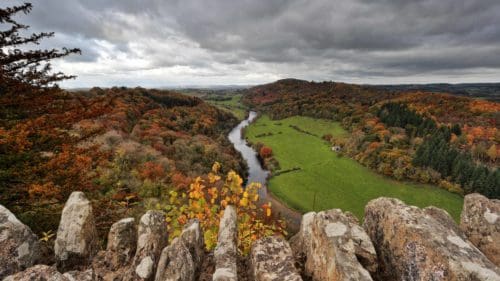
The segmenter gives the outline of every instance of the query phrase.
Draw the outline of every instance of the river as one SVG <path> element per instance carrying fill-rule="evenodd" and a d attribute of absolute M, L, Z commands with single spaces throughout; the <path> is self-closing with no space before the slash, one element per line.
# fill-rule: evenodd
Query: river
<path fill-rule="evenodd" d="M 295 232 L 299 229 L 302 216 L 300 212 L 293 210 L 289 208 L 267 191 L 267 180 L 270 174 L 270 172 L 264 169 L 261 165 L 253 148 L 249 146 L 243 135 L 243 129 L 258 117 L 257 113 L 253 111 L 250 111 L 248 117 L 237 125 L 229 134 L 228 137 L 231 142 L 234 146 L 236 150 L 240 152 L 248 167 L 248 174 L 247 183 L 255 182 L 261 184 L 262 188 L 259 190 L 260 204 L 271 202 L 273 211 L 276 215 L 283 217 L 287 222 L 288 230 L 291 232 Z"/>

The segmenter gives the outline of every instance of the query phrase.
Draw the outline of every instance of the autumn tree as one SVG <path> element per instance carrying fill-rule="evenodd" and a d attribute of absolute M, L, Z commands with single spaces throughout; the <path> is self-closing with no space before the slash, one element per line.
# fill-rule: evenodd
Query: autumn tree
<path fill-rule="evenodd" d="M 260 157 L 262 157 L 264 159 L 268 158 L 272 156 L 272 149 L 270 147 L 264 146 L 260 149 L 259 155 L 260 153 Z"/>
<path fill-rule="evenodd" d="M 4 30 L 0 30 L 0 79 L 2 86 L 6 89 L 0 89 L 0 94 L 11 87 L 27 86 L 44 87 L 54 85 L 55 82 L 76 77 L 72 75 L 67 75 L 61 72 L 52 72 L 50 61 L 56 58 L 64 57 L 70 54 L 81 53 L 80 49 L 75 48 L 71 49 L 65 48 L 61 50 L 54 49 L 48 50 L 27 50 L 27 45 L 33 44 L 38 45 L 42 39 L 54 36 L 54 32 L 47 32 L 35 33 L 26 37 L 19 34 L 29 29 L 29 26 L 20 23 L 13 19 L 17 14 L 22 13 L 27 14 L 31 12 L 32 8 L 32 3 L 24 3 L 24 5 L 0 8 L 0 23 L 8 28 Z"/>

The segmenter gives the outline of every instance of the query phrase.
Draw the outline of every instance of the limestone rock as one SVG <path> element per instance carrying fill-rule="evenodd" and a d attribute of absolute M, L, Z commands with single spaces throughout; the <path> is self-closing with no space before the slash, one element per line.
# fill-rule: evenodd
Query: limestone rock
<path fill-rule="evenodd" d="M 310 247 L 310 239 L 312 231 L 312 226 L 316 213 L 314 212 L 308 212 L 302 216 L 301 225 L 300 223 L 300 228 L 297 234 L 293 236 L 290 240 L 290 245 L 293 251 L 295 256 L 303 256 Z"/>
<path fill-rule="evenodd" d="M 432 206 L 430 206 L 423 209 L 424 213 L 430 216 L 446 227 L 451 229 L 457 233 L 462 239 L 466 240 L 467 238 L 463 232 L 461 231 L 459 227 L 454 220 L 449 214 L 448 212 L 442 209 Z"/>
<path fill-rule="evenodd" d="M 200 227 L 199 221 L 195 219 L 190 221 L 184 228 L 179 238 L 174 239 L 171 245 L 163 249 L 158 266 L 155 281 L 171 280 L 182 281 L 195 280 L 199 274 L 199 270 L 204 254 L 204 243 L 203 234 Z"/>
<path fill-rule="evenodd" d="M 166 280 L 173 281 L 195 281 L 196 266 L 190 253 L 189 250 L 181 239 L 175 238 L 170 246 L 164 248 L 161 255 L 160 260 L 158 264 L 158 269 L 156 275 L 155 281 L 162 281 Z"/>
<path fill-rule="evenodd" d="M 108 241 L 106 251 L 100 251 L 93 260 L 92 267 L 97 277 L 105 281 L 117 280 L 121 280 L 128 270 L 127 267 L 134 256 L 136 250 L 137 240 L 137 227 L 136 227 L 134 218 L 126 218 L 117 222 L 112 225 L 108 234 Z"/>
<path fill-rule="evenodd" d="M 193 260 L 196 265 L 201 264 L 204 256 L 205 251 L 204 248 L 205 246 L 203 233 L 201 229 L 199 221 L 196 219 L 189 221 L 185 226 L 180 236 L 180 238 L 189 251 Z"/>
<path fill-rule="evenodd" d="M 77 269 L 89 264 L 91 260 L 98 250 L 98 242 L 97 233 L 91 203 L 85 196 L 83 192 L 72 192 L 63 209 L 61 218 L 54 247 L 57 265 L 60 270 L 65 271 Z"/>
<path fill-rule="evenodd" d="M 150 281 L 154 279 L 158 262 L 163 248 L 167 246 L 168 240 L 167 226 L 164 213 L 157 211 L 149 211 L 141 217 L 138 229 L 138 238 L 136 254 L 133 259 L 131 268 L 124 278 L 124 280 L 148 280 Z"/>
<path fill-rule="evenodd" d="M 491 200 L 479 194 L 470 194 L 464 197 L 464 206 L 461 215 L 460 227 L 471 242 L 477 247 L 495 264 L 500 267 L 500 200 L 492 199 Z"/>
<path fill-rule="evenodd" d="M 20 222 L 8 209 L 1 205 L 0 206 L 0 280 L 6 276 L 24 270 L 39 261 L 41 254 L 40 245 L 36 236 L 29 227 Z"/>
<path fill-rule="evenodd" d="M 135 253 L 137 244 L 137 230 L 134 218 L 125 218 L 113 224 L 110 229 L 108 236 L 107 251 L 106 255 L 108 261 L 111 265 L 115 269 L 125 265 L 131 260 Z"/>
<path fill-rule="evenodd" d="M 71 281 L 66 277 L 62 274 L 56 270 L 56 268 L 43 265 L 36 265 L 14 275 L 11 275 L 3 279 L 3 281 Z"/>
<path fill-rule="evenodd" d="M 370 273 L 376 273 L 378 265 L 375 249 L 366 232 L 359 225 L 357 219 L 350 213 L 343 213 L 339 208 L 326 211 L 320 212 L 315 215 L 311 225 L 309 237 L 304 237 L 304 240 L 310 240 L 309 247 L 306 252 L 306 259 L 305 271 L 306 275 L 311 276 L 313 280 L 372 280 Z"/>
<path fill-rule="evenodd" d="M 302 279 L 294 265 L 293 251 L 287 241 L 280 237 L 272 236 L 257 240 L 252 246 L 250 260 L 252 275 L 255 281 L 301 281 Z"/>
<path fill-rule="evenodd" d="M 405 205 L 401 200 L 387 198 L 379 198 L 369 202 L 365 209 L 365 221 L 364 226 L 375 246 L 380 262 L 380 280 L 500 280 L 500 270 L 493 264 L 476 248 L 469 242 L 461 238 L 457 232 L 417 207 Z"/>
<path fill-rule="evenodd" d="M 237 280 L 237 259 L 238 255 L 237 248 L 237 218 L 236 209 L 232 206 L 226 206 L 223 216 L 220 222 L 220 226 L 218 236 L 218 242 L 214 254 L 216 265 L 216 270 L 213 276 L 213 281 L 233 281 Z"/>
<path fill-rule="evenodd" d="M 94 277 L 94 273 L 91 269 L 84 271 L 69 271 L 63 274 L 63 276 L 67 278 L 70 281 L 90 281 L 97 280 L 95 276 Z"/>

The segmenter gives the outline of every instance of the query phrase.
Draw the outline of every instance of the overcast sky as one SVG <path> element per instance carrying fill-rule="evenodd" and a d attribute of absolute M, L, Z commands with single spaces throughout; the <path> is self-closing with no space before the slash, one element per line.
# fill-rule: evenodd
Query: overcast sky
<path fill-rule="evenodd" d="M 116 85 L 153 87 L 187 85 L 254 84 L 290 77 L 316 81 L 325 80 L 378 84 L 444 82 L 500 82 L 500 0 L 228 0 L 49 0 L 36 0 L 31 15 L 17 17 L 21 22 L 29 24 L 33 31 L 55 31 L 57 36 L 42 44 L 43 47 L 79 47 L 84 54 L 55 62 L 54 67 L 67 73 L 78 75 L 78 79 L 61 84 L 66 87 L 112 86 Z M 1 5 L 16 4 L 17 0 L 3 0 Z"/>

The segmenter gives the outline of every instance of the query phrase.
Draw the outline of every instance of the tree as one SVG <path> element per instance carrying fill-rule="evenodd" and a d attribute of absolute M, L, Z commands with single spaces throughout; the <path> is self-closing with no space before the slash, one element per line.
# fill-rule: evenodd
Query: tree
<path fill-rule="evenodd" d="M 495 162 L 498 156 L 497 153 L 496 145 L 494 144 L 492 144 L 488 150 L 486 151 L 488 152 L 486 152 L 488 156 L 492 162 Z"/>
<path fill-rule="evenodd" d="M 261 158 L 265 159 L 271 156 L 272 156 L 272 149 L 270 147 L 264 146 L 260 149 L 260 154 Z"/>
<path fill-rule="evenodd" d="M 461 135 L 461 129 L 459 124 L 454 124 L 451 129 L 452 133 L 453 133 L 458 136 Z"/>
<path fill-rule="evenodd" d="M 2 86 L 8 88 L 16 86 L 18 87 L 23 85 L 27 86 L 44 87 L 54 85 L 58 81 L 75 78 L 75 76 L 65 74 L 61 72 L 52 73 L 50 61 L 56 58 L 64 57 L 71 54 L 77 53 L 81 53 L 80 49 L 75 48 L 71 49 L 64 48 L 61 50 L 54 49 L 50 50 L 27 50 L 21 47 L 30 44 L 39 44 L 40 40 L 54 36 L 54 32 L 47 32 L 35 33 L 27 37 L 23 36 L 19 33 L 29 29 L 29 26 L 17 22 L 13 18 L 16 14 L 21 13 L 27 14 L 32 11 L 32 6 L 29 2 L 22 5 L 4 8 L 0 8 L 0 24 L 11 27 L 5 30 L 0 30 L 0 74 Z"/>

